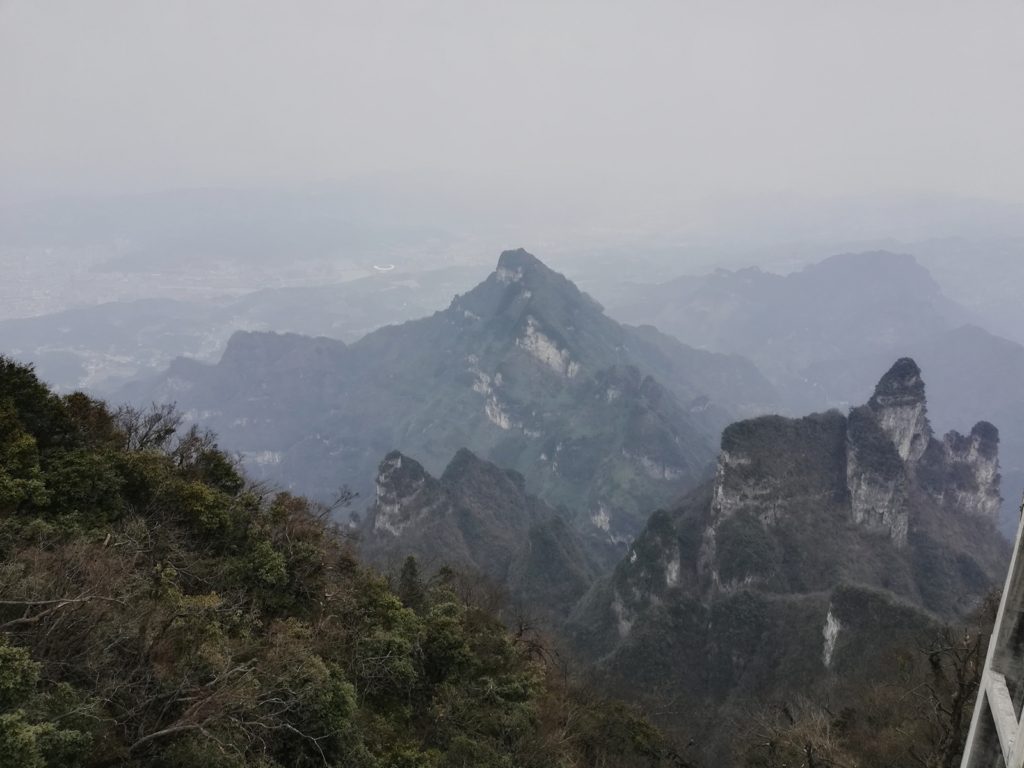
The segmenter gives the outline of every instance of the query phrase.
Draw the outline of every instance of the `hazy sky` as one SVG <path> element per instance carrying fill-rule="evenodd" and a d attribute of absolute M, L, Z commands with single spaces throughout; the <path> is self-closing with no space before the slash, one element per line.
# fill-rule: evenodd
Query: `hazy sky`
<path fill-rule="evenodd" d="M 0 0 L 0 191 L 6 194 L 225 185 L 273 185 L 312 181 L 379 178 L 606 200 L 639 210 L 711 197 L 923 192 L 1024 202 L 1024 0 L 725 0 L 656 2 L 423 0 Z"/>

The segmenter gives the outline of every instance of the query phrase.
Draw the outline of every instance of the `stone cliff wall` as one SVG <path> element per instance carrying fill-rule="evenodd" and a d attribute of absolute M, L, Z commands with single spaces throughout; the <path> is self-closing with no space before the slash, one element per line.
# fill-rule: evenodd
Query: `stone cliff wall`
<path fill-rule="evenodd" d="M 728 520 L 756 521 L 768 535 L 780 524 L 809 527 L 838 514 L 866 532 L 887 536 L 898 550 L 907 546 L 914 514 L 925 514 L 939 505 L 957 514 L 995 520 L 1001 501 L 999 490 L 998 431 L 990 423 L 980 422 L 967 437 L 952 431 L 941 440 L 935 439 L 927 415 L 924 384 L 919 367 L 910 359 L 899 360 L 881 380 L 868 404 L 851 410 L 847 418 L 836 412 L 795 419 L 764 417 L 730 425 L 723 434 L 711 508 L 697 566 L 706 588 L 726 591 L 760 582 L 777 572 L 779 563 L 759 570 L 748 566 L 732 579 L 725 579 L 721 537 Z M 747 547 L 761 540 L 745 521 Z M 785 559 L 769 546 L 765 547 L 766 556 Z"/>

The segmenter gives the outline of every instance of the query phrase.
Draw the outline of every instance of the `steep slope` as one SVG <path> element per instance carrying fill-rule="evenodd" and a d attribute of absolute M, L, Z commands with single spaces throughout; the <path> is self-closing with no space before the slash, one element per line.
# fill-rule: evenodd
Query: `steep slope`
<path fill-rule="evenodd" d="M 599 663 L 610 684 L 636 695 L 701 704 L 703 715 L 684 716 L 678 724 L 694 733 L 722 721 L 722 712 L 737 711 L 763 698 L 831 691 L 854 673 L 868 680 L 889 670 L 888 649 L 935 624 L 937 617 L 956 618 L 971 610 L 1000 578 L 1008 553 L 993 524 L 999 507 L 998 433 L 990 423 L 978 423 L 967 436 L 952 432 L 939 440 L 932 435 L 920 372 L 913 360 L 900 359 L 881 380 L 870 402 L 845 416 L 835 411 L 801 418 L 763 417 L 730 425 L 723 434 L 717 476 L 671 512 L 656 512 L 611 576 L 598 583 L 577 608 L 569 627 L 577 647 Z"/>
<path fill-rule="evenodd" d="M 257 334 L 236 334 L 218 366 L 177 363 L 157 381 L 125 391 L 132 400 L 173 400 L 215 426 L 227 446 L 243 451 L 250 464 L 271 479 L 290 478 L 299 489 L 325 498 L 342 482 L 369 493 L 378 457 L 395 448 L 422 461 L 428 472 L 438 474 L 456 451 L 466 446 L 482 457 L 521 472 L 531 490 L 553 505 L 565 505 L 581 525 L 600 529 L 611 540 L 625 541 L 638 531 L 651 507 L 666 503 L 706 475 L 720 428 L 735 416 L 762 412 L 774 403 L 774 390 L 749 362 L 736 357 L 693 350 L 649 328 L 631 329 L 608 318 L 596 302 L 522 250 L 502 253 L 496 269 L 483 283 L 452 301 L 448 309 L 420 320 L 380 329 L 347 347 L 338 342 Z"/>
<path fill-rule="evenodd" d="M 380 464 L 376 484 L 376 498 L 362 526 L 361 549 L 370 561 L 393 572 L 406 556 L 415 555 L 423 567 L 433 570 L 443 565 L 480 574 L 506 589 L 511 598 L 531 614 L 544 617 L 552 625 L 572 607 L 604 567 L 592 557 L 592 551 L 557 513 L 537 498 L 526 493 L 524 477 L 513 471 L 502 469 L 463 449 L 456 454 L 439 479 L 428 474 L 418 462 L 396 451 L 389 454 Z"/>

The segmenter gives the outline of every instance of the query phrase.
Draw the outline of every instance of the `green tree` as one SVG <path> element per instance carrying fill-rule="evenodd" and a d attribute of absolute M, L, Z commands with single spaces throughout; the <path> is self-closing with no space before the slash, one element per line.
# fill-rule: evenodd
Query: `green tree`
<path fill-rule="evenodd" d="M 417 561 L 414 556 L 410 555 L 405 560 L 399 574 L 397 593 L 403 604 L 407 607 L 417 612 L 421 612 L 424 606 L 425 598 L 424 585 L 421 578 Z"/>
<path fill-rule="evenodd" d="M 36 440 L 22 428 L 11 403 L 0 402 L 0 513 L 11 514 L 27 503 L 38 505 L 45 504 L 48 498 L 40 464 Z"/>

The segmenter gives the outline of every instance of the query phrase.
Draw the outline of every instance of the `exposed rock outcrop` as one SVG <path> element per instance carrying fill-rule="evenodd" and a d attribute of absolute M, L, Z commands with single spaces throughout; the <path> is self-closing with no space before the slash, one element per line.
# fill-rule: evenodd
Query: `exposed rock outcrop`
<path fill-rule="evenodd" d="M 376 492 L 373 521 L 373 528 L 375 532 L 399 536 L 410 526 L 427 519 L 445 504 L 446 500 L 439 483 L 427 473 L 419 463 L 395 451 L 388 454 L 381 463 L 376 481 Z"/>
<path fill-rule="evenodd" d="M 882 379 L 871 402 L 844 415 L 835 410 L 802 418 L 762 417 L 732 424 L 724 431 L 716 476 L 670 511 L 655 512 L 609 578 L 599 581 L 578 605 L 569 621 L 569 633 L 578 652 L 597 661 L 609 683 L 658 707 L 671 703 L 697 742 L 708 732 L 723 734 L 720 723 L 757 702 L 816 691 L 833 696 L 837 683 L 859 685 L 892 677 L 897 648 L 934 629 L 937 619 L 958 620 L 974 610 L 1004 571 L 1009 549 L 994 525 L 999 502 L 998 433 L 992 425 L 980 422 L 966 437 L 953 432 L 940 440 L 932 435 L 920 372 L 912 360 L 902 359 Z M 708 764 L 727 764 L 728 745 L 706 742 Z"/>
<path fill-rule="evenodd" d="M 999 438 L 998 430 L 989 422 L 979 422 L 967 437 L 953 431 L 944 436 L 942 443 L 944 463 L 949 471 L 935 474 L 943 481 L 938 497 L 944 503 L 982 517 L 993 518 L 998 515 L 1002 501 L 1000 493 L 1000 470 L 998 454 Z"/>
<path fill-rule="evenodd" d="M 380 464 L 376 482 L 376 497 L 363 526 L 363 551 L 369 559 L 385 569 L 394 569 L 407 555 L 415 555 L 429 571 L 445 565 L 487 577 L 540 615 L 557 616 L 581 596 L 600 570 L 586 542 L 543 502 L 527 493 L 523 476 L 500 468 L 463 448 L 454 456 L 439 479 L 432 476 L 417 461 L 398 452 L 389 453 Z"/>
<path fill-rule="evenodd" d="M 882 429 L 889 437 L 903 461 L 916 461 L 922 456 L 933 435 L 928 421 L 924 382 L 918 365 L 911 358 L 900 358 L 880 380 L 868 405 L 877 418 Z"/>
<path fill-rule="evenodd" d="M 975 515 L 994 520 L 999 508 L 998 431 L 990 423 L 978 423 L 968 437 L 952 431 L 941 441 L 934 438 L 928 418 L 924 383 L 915 361 L 903 357 L 882 378 L 868 404 L 851 410 L 847 418 L 835 411 L 794 420 L 780 417 L 764 417 L 731 425 L 724 431 L 709 524 L 699 562 L 712 583 L 722 587 L 721 569 L 716 566 L 718 529 L 737 514 L 746 513 L 767 529 L 793 510 L 817 509 L 819 513 L 845 517 L 867 531 L 886 534 L 899 549 L 907 545 L 910 526 L 908 498 L 912 494 L 924 495 L 930 503 L 945 506 L 962 515 Z M 751 574 L 745 574 L 741 583 L 748 583 Z"/>
<path fill-rule="evenodd" d="M 851 410 L 847 425 L 847 456 L 846 477 L 849 494 L 851 517 L 856 524 L 867 529 L 887 533 L 898 547 L 906 543 L 908 529 L 908 513 L 907 508 L 908 474 L 899 450 L 872 409 L 866 406 Z"/>
<path fill-rule="evenodd" d="M 978 423 L 967 437 L 952 432 L 940 441 L 932 436 L 920 372 L 910 359 L 899 360 L 883 378 L 871 402 L 844 415 L 835 410 L 798 419 L 770 416 L 738 422 L 724 430 L 716 477 L 673 514 L 656 512 L 619 565 L 606 594 L 610 633 L 624 641 L 645 613 L 683 593 L 705 605 L 751 588 L 776 595 L 818 593 L 848 582 L 889 591 L 940 614 L 953 614 L 979 597 L 1006 555 L 993 527 L 999 505 L 998 432 L 990 423 Z"/>

